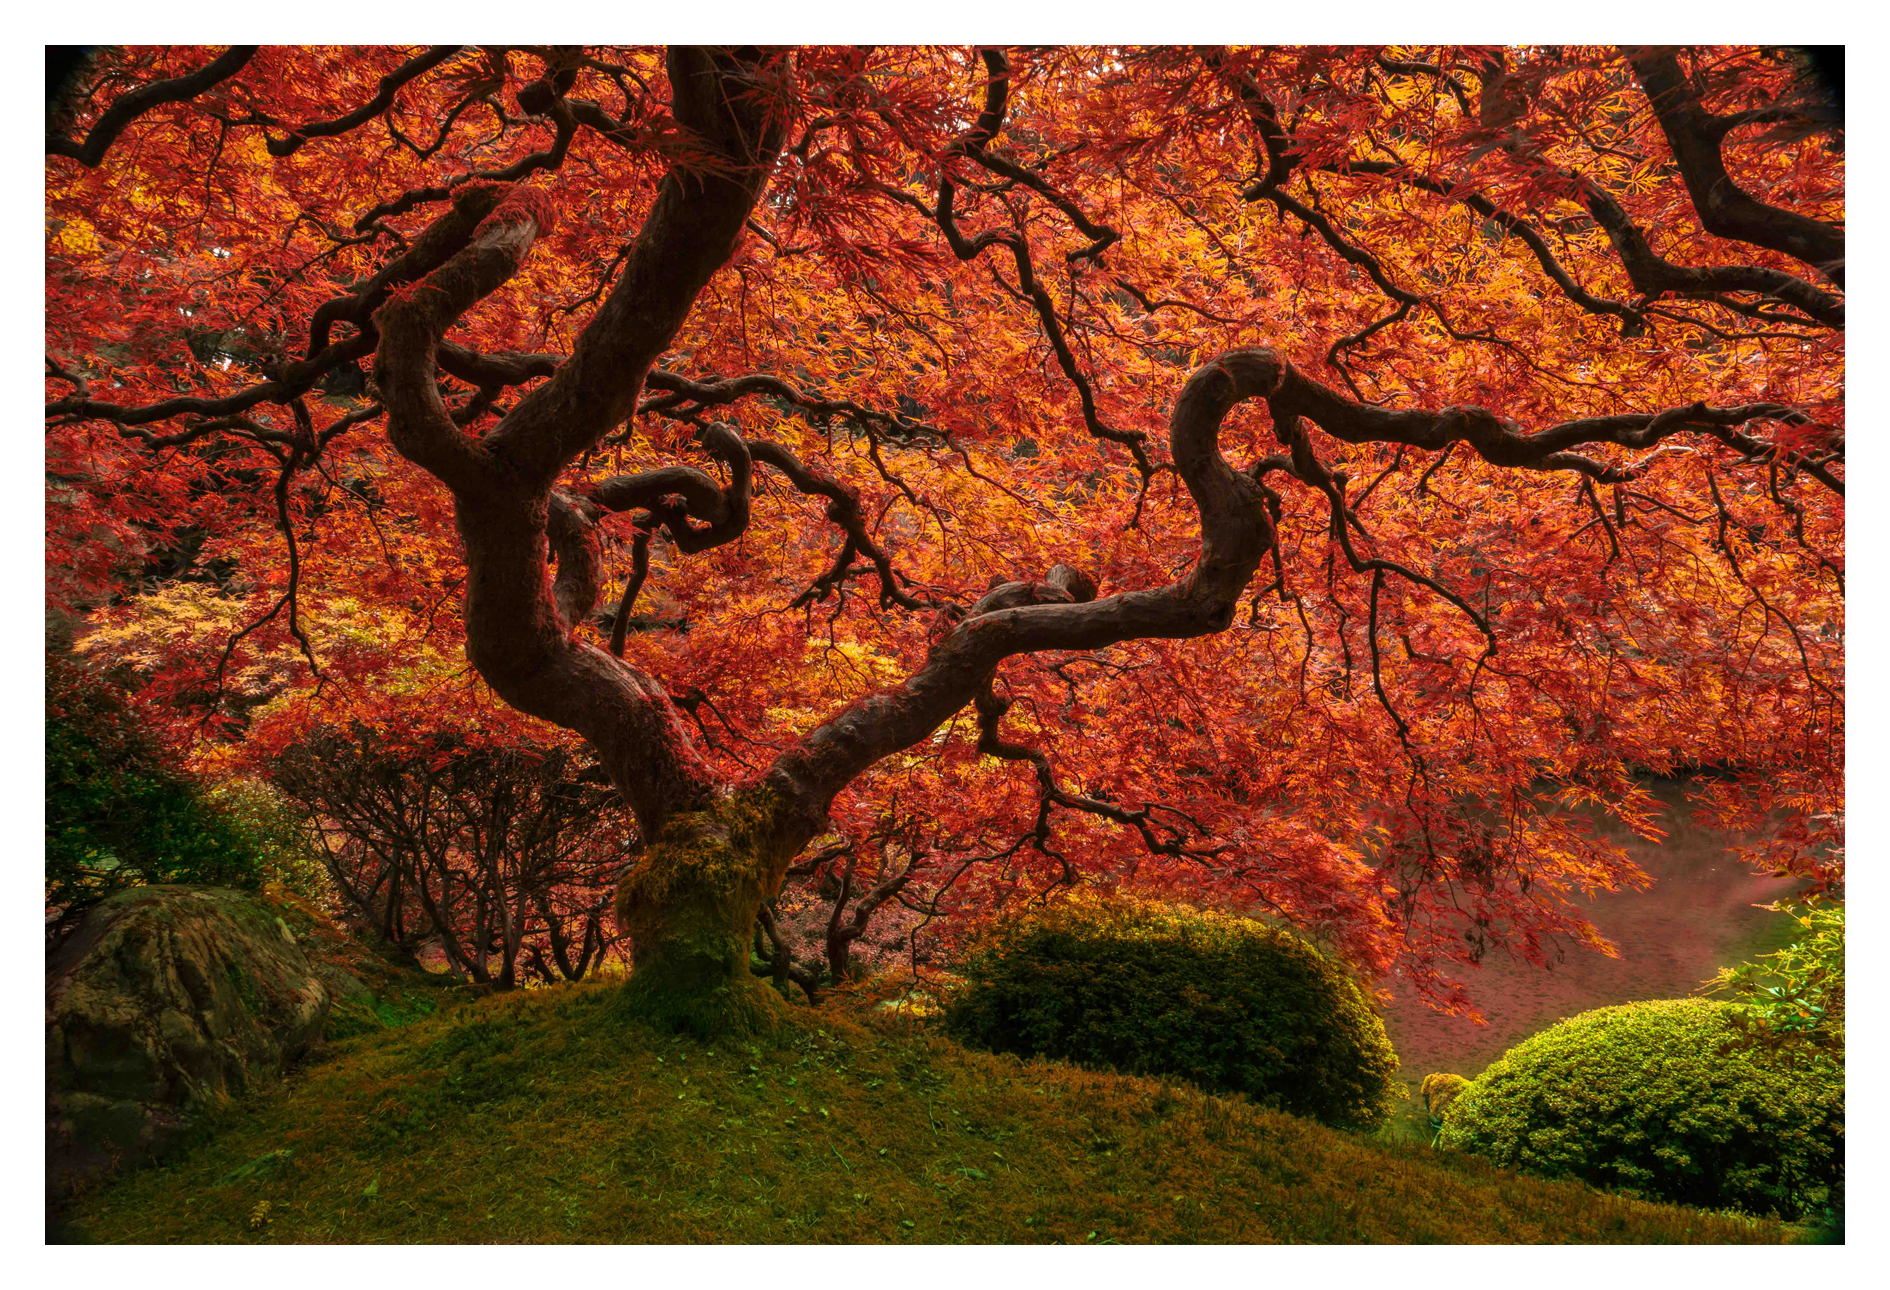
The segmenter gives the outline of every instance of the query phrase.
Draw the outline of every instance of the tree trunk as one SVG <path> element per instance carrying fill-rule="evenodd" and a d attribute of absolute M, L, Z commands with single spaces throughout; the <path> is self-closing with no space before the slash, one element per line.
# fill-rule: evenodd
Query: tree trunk
<path fill-rule="evenodd" d="M 620 999 L 626 1012 L 667 1028 L 705 1035 L 754 1033 L 774 1028 L 787 1009 L 783 998 L 749 970 L 749 946 L 760 902 L 778 890 L 798 841 L 784 835 L 775 792 L 753 785 L 704 810 L 672 816 L 619 883 L 615 909 L 619 924 L 631 936 L 633 971 Z"/>

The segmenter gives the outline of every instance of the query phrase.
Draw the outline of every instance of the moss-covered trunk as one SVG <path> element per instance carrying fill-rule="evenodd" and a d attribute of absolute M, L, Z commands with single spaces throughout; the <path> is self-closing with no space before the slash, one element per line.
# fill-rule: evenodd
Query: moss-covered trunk
<path fill-rule="evenodd" d="M 617 920 L 632 939 L 633 972 L 622 997 L 627 1011 L 668 1028 L 704 1034 L 749 1033 L 773 1028 L 786 1006 L 780 995 L 750 970 L 749 947 L 759 905 L 779 889 L 792 853 L 789 843 L 779 835 L 770 790 L 751 787 L 708 809 L 674 816 L 619 883 L 615 906 Z"/>

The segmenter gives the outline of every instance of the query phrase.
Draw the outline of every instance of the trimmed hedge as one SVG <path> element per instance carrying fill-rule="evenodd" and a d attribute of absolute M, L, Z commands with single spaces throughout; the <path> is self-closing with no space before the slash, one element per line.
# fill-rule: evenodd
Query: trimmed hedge
<path fill-rule="evenodd" d="M 1790 1218 L 1824 1207 L 1842 1190 L 1843 1088 L 1841 1072 L 1745 1042 L 1734 1004 L 1696 999 L 1634 1003 L 1587 1012 L 1523 1041 L 1488 1068 L 1447 1108 L 1437 1146 L 1473 1152 L 1498 1165 L 1550 1178 L 1572 1176 L 1598 1186 L 1650 1199 Z"/>
<path fill-rule="evenodd" d="M 1130 1074 L 1176 1075 L 1212 1091 L 1243 1093 L 1258 1103 L 1348 1129 L 1373 1129 L 1384 1122 L 1393 1106 L 1396 1059 L 1377 1013 L 1341 964 L 1293 936 L 1249 919 L 1133 898 L 1079 892 L 1000 922 L 972 949 L 958 969 L 964 981 L 948 997 L 944 1021 L 948 1033 L 963 1043 L 996 1051 L 1056 1057 Z"/>

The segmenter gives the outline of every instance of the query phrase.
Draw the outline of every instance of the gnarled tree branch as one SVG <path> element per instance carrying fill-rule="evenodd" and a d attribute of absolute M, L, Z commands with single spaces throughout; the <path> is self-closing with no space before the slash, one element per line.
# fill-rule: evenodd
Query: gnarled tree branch
<path fill-rule="evenodd" d="M 672 49 L 669 62 L 677 118 L 720 162 L 688 173 L 672 168 L 609 296 L 576 341 L 573 354 L 481 440 L 467 438 L 444 412 L 434 375 L 440 337 L 451 320 L 510 276 L 550 216 L 547 200 L 512 194 L 488 219 L 469 246 L 414 287 L 397 292 L 375 317 L 381 332 L 377 362 L 394 446 L 452 488 L 468 566 L 465 612 L 469 658 L 495 692 L 516 708 L 583 734 L 651 838 L 670 815 L 701 808 L 714 801 L 718 785 L 661 686 L 645 673 L 574 634 L 570 626 L 596 603 L 596 580 L 574 501 L 566 501 L 558 525 L 571 571 L 555 588 L 548 579 L 554 483 L 564 467 L 634 411 L 644 376 L 672 338 L 707 279 L 728 257 L 763 185 L 783 130 L 770 88 L 785 60 L 753 51 Z"/>
<path fill-rule="evenodd" d="M 1814 267 L 1840 287 L 1844 285 L 1845 234 L 1838 226 L 1759 201 L 1735 183 L 1725 167 L 1721 146 L 1727 133 L 1737 125 L 1763 118 L 1752 113 L 1728 119 L 1709 112 L 1685 76 L 1672 48 L 1645 47 L 1626 50 L 1626 55 L 1650 101 L 1703 226 L 1712 234 L 1787 254 Z"/>
<path fill-rule="evenodd" d="M 232 45 L 223 54 L 194 73 L 145 85 L 119 96 L 94 125 L 82 142 L 49 135 L 44 146 L 46 154 L 70 157 L 88 168 L 99 167 L 110 147 L 128 126 L 146 113 L 165 104 L 190 100 L 237 74 L 249 61 L 261 46 Z"/>
<path fill-rule="evenodd" d="M 1397 443 L 1441 452 L 1462 441 L 1491 463 L 1514 468 L 1575 471 L 1603 483 L 1633 478 L 1645 465 L 1611 466 L 1573 450 L 1592 443 L 1645 448 L 1683 430 L 1732 437 L 1737 426 L 1759 419 L 1800 420 L 1803 414 L 1769 403 L 1714 410 L 1699 403 L 1658 413 L 1581 418 L 1529 433 L 1481 408 L 1455 407 L 1436 412 L 1388 409 L 1351 401 L 1303 375 L 1272 349 L 1228 351 L 1196 371 L 1181 391 L 1170 421 L 1173 460 L 1202 517 L 1202 549 L 1191 571 L 1167 586 L 1086 600 L 1036 597 L 1022 582 L 995 587 L 934 645 L 923 667 L 900 686 L 854 702 L 778 758 L 765 777 L 789 805 L 794 818 L 784 822 L 803 842 L 819 831 L 834 795 L 875 762 L 923 739 L 981 693 L 1004 658 L 1045 650 L 1091 650 L 1137 638 L 1183 639 L 1215 633 L 1228 627 L 1252 577 L 1276 539 L 1263 485 L 1252 473 L 1236 472 L 1219 453 L 1218 432 L 1223 417 L 1241 400 L 1264 398 L 1282 442 L 1292 446 L 1295 472 L 1316 476 L 1298 421 L 1303 417 L 1345 442 Z M 1362 571 L 1399 573 L 1442 593 L 1489 630 L 1484 618 L 1438 583 L 1394 562 L 1361 557 L 1347 545 L 1348 559 Z M 1341 526 L 1349 516 L 1340 493 L 1332 492 Z"/>

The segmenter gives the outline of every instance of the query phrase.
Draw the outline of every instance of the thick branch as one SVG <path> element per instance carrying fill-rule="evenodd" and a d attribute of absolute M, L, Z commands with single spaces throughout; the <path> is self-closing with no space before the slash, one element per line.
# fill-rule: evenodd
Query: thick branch
<path fill-rule="evenodd" d="M 689 555 L 721 546 L 743 534 L 749 521 L 752 490 L 752 461 L 748 444 L 735 431 L 719 423 L 704 427 L 701 438 L 705 450 L 729 466 L 730 483 L 724 488 L 705 472 L 687 466 L 672 466 L 606 480 L 590 489 L 591 500 L 615 512 L 642 507 L 650 513 L 638 522 L 645 527 L 660 523 L 680 550 Z M 680 506 L 666 500 L 673 495 L 683 498 Z M 705 525 L 697 529 L 688 522 L 693 519 Z"/>
<path fill-rule="evenodd" d="M 633 412 L 645 373 L 672 339 L 707 279 L 730 255 L 768 173 L 781 133 L 772 81 L 781 61 L 752 51 L 673 49 L 669 55 L 675 117 L 702 142 L 706 161 L 690 170 L 672 166 L 611 294 L 577 339 L 573 354 L 480 441 L 461 434 L 441 405 L 434 371 L 445 326 L 508 276 L 550 215 L 546 202 L 507 198 L 468 248 L 415 287 L 396 292 L 376 316 L 382 335 L 377 365 L 394 445 L 452 487 L 468 570 L 465 610 L 469 659 L 501 698 L 519 710 L 574 730 L 587 739 L 634 812 L 645 837 L 655 837 L 670 814 L 705 808 L 716 799 L 717 781 L 662 687 L 644 672 L 579 637 L 570 627 L 596 604 L 597 580 L 575 501 L 554 521 L 552 487 L 562 468 Z M 551 527 L 560 531 L 560 586 L 550 584 Z"/>
<path fill-rule="evenodd" d="M 1767 295 L 1794 307 L 1824 326 L 1841 330 L 1845 324 L 1845 306 L 1838 297 L 1786 272 L 1762 267 L 1744 265 L 1697 267 L 1677 265 L 1655 253 L 1645 231 L 1636 225 L 1618 201 L 1587 177 L 1561 170 L 1583 204 L 1610 238 L 1634 287 L 1650 300 L 1669 294 L 1748 292 Z"/>
<path fill-rule="evenodd" d="M 1083 602 L 1044 603 L 1009 583 L 994 589 L 934 646 L 924 666 L 898 688 L 861 699 L 815 730 L 775 762 L 766 779 L 788 799 L 797 818 L 788 826 L 811 838 L 836 793 L 876 761 L 922 740 L 981 692 L 1001 661 L 1016 654 L 1054 649 L 1091 650 L 1135 638 L 1185 639 L 1226 629 L 1251 578 L 1275 539 L 1260 480 L 1233 470 L 1218 451 L 1218 427 L 1228 411 L 1243 399 L 1266 398 L 1280 439 L 1295 448 L 1294 461 L 1308 453 L 1297 422 L 1302 416 L 1346 442 L 1400 443 L 1441 452 L 1459 440 L 1496 465 L 1541 470 L 1573 470 L 1605 483 L 1633 478 L 1646 463 L 1612 467 L 1572 450 L 1591 443 L 1645 448 L 1681 431 L 1701 431 L 1730 442 L 1743 438 L 1733 427 L 1758 419 L 1802 420 L 1792 409 L 1766 403 L 1719 410 L 1696 404 L 1659 413 L 1583 418 L 1530 434 L 1480 408 L 1454 407 L 1437 412 L 1386 409 L 1350 400 L 1303 376 L 1272 350 L 1254 349 L 1225 353 L 1193 374 L 1177 400 L 1169 431 L 1174 462 L 1202 516 L 1201 556 L 1186 576 L 1166 586 Z M 1347 556 L 1363 568 L 1409 577 L 1450 595 L 1434 582 L 1393 562 L 1359 558 L 1348 546 Z M 1346 523 L 1341 496 L 1335 522 Z"/>
<path fill-rule="evenodd" d="M 491 215 L 509 189 L 501 184 L 482 183 L 465 185 L 456 192 L 452 210 L 429 226 L 406 251 L 387 264 L 354 294 L 329 299 L 316 309 L 311 316 L 308 356 L 312 358 L 329 345 L 333 324 L 343 321 L 371 334 L 371 318 L 393 288 L 421 279 L 463 248 L 476 228 Z"/>
<path fill-rule="evenodd" d="M 1720 146 L 1734 121 L 1710 114 L 1683 73 L 1672 48 L 1642 48 L 1628 51 L 1627 57 L 1650 100 L 1703 226 L 1710 233 L 1786 254 L 1813 266 L 1842 288 L 1844 283 L 1845 231 L 1829 223 L 1759 201 L 1737 185 L 1726 170 Z"/>
<path fill-rule="evenodd" d="M 556 490 L 551 494 L 547 526 L 548 537 L 558 565 L 553 591 L 558 611 L 568 630 L 574 630 L 586 621 L 601 597 L 605 575 L 601 536 L 597 530 L 598 508 L 589 500 Z"/>
<path fill-rule="evenodd" d="M 56 136 L 47 136 L 45 153 L 73 158 L 88 168 L 96 168 L 119 135 L 139 117 L 159 106 L 192 99 L 240 71 L 261 46 L 233 45 L 223 54 L 194 73 L 146 85 L 120 96 L 99 119 L 82 143 Z"/>
<path fill-rule="evenodd" d="M 1286 366 L 1279 390 L 1269 401 L 1282 442 L 1293 443 L 1293 419 L 1304 416 L 1335 437 L 1351 443 L 1397 443 L 1440 452 L 1461 441 L 1485 459 L 1498 466 L 1542 471 L 1575 470 L 1601 483 L 1624 483 L 1640 475 L 1648 461 L 1619 466 L 1607 464 L 1574 450 L 1587 445 L 1609 444 L 1632 449 L 1651 448 L 1672 435 L 1687 431 L 1707 433 L 1745 452 L 1768 452 L 1768 446 L 1739 432 L 1735 428 L 1760 419 L 1800 425 L 1809 420 L 1803 413 L 1779 404 L 1750 404 L 1716 409 L 1699 402 L 1654 413 L 1633 413 L 1574 419 L 1531 433 L 1485 409 L 1467 405 L 1434 411 L 1390 409 L 1356 402 Z M 1827 486 L 1842 484 L 1827 474 Z"/>
<path fill-rule="evenodd" d="M 1285 367 L 1267 349 L 1229 352 L 1198 370 L 1183 389 L 1172 418 L 1170 439 L 1174 462 L 1203 516 L 1203 549 L 1193 569 L 1179 581 L 1153 590 L 1128 592 L 1088 602 L 1009 604 L 996 609 L 976 607 L 934 646 L 925 666 L 897 689 L 862 699 L 816 730 L 776 761 L 767 778 L 792 804 L 798 818 L 788 825 L 813 836 L 835 794 L 874 762 L 924 738 L 972 699 L 1004 657 L 1045 649 L 1094 649 L 1129 639 L 1152 637 L 1183 639 L 1219 631 L 1231 623 L 1237 601 L 1263 556 L 1272 535 L 1257 483 L 1233 470 L 1220 455 L 1216 439 L 1221 419 L 1240 400 L 1274 394 Z"/>
<path fill-rule="evenodd" d="M 633 414 L 646 374 L 677 333 L 697 295 L 732 253 L 780 145 L 784 125 L 769 80 L 779 69 L 767 59 L 680 47 L 670 52 L 670 78 L 676 89 L 675 116 L 725 163 L 688 172 L 675 167 L 664 177 L 650 215 L 632 247 L 620 278 L 576 343 L 572 356 L 548 382 L 529 393 L 489 438 L 494 451 L 505 456 L 532 486 L 548 489 L 564 466 Z"/>
<path fill-rule="evenodd" d="M 515 188 L 474 231 L 471 243 L 419 283 L 395 293 L 373 318 L 380 335 L 374 370 L 389 416 L 389 440 L 405 456 L 447 483 L 460 498 L 489 495 L 499 483 L 499 466 L 486 446 L 460 432 L 442 401 L 435 375 L 439 344 L 447 328 L 476 303 L 515 275 L 534 241 L 552 222 L 551 206 L 543 193 Z M 434 227 L 457 223 L 458 207 Z"/>
<path fill-rule="evenodd" d="M 385 266 L 355 294 L 333 298 L 314 310 L 307 357 L 282 366 L 272 378 L 223 398 L 181 397 L 141 406 L 104 403 L 81 396 L 47 404 L 46 415 L 76 419 L 98 418 L 126 428 L 186 415 L 216 418 L 240 414 L 266 401 L 285 404 L 308 392 L 326 373 L 373 353 L 378 338 L 372 316 L 398 286 L 417 282 L 461 251 L 510 191 L 500 184 L 477 183 L 462 186 L 456 193 L 453 207 L 415 240 L 408 250 Z M 548 373 L 545 355 L 508 356 L 510 363 L 435 340 L 439 366 L 481 387 L 510 384 Z M 336 322 L 352 323 L 359 333 L 339 341 L 329 340 Z"/>
<path fill-rule="evenodd" d="M 809 467 L 785 447 L 762 439 L 744 439 L 719 423 L 708 426 L 702 433 L 703 446 L 730 467 L 730 481 L 726 488 L 705 472 L 692 467 L 672 466 L 609 479 L 591 488 L 591 499 L 614 512 L 642 508 L 647 512 L 637 523 L 645 529 L 660 525 L 683 552 L 692 554 L 731 542 L 745 531 L 750 518 L 752 462 L 762 462 L 786 477 L 799 492 L 827 499 L 826 517 L 846 532 L 846 543 L 833 571 L 794 601 L 795 608 L 821 598 L 845 576 L 852 574 L 852 556 L 864 553 L 879 576 L 882 604 L 917 609 L 936 607 L 905 592 L 887 554 L 866 528 L 866 517 L 856 492 L 824 472 Z M 690 526 L 690 519 L 704 524 L 703 529 Z M 681 497 L 680 506 L 665 499 Z"/>

